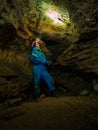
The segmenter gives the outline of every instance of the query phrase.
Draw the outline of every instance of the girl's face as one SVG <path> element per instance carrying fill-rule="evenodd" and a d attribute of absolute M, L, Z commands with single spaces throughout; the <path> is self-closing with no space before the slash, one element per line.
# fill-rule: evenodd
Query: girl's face
<path fill-rule="evenodd" d="M 39 50 L 40 46 L 39 43 L 40 42 L 36 41 L 36 48 L 38 48 Z"/>

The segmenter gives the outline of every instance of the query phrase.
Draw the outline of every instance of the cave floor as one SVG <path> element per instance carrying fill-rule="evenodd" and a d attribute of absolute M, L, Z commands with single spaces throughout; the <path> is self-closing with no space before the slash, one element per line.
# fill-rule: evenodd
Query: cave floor
<path fill-rule="evenodd" d="M 0 130 L 98 130 L 98 96 L 76 96 L 78 97 L 72 96 L 64 96 L 62 97 L 57 98 L 47 97 L 45 98 L 39 102 L 27 102 L 20 104 L 22 105 L 7 108 L 7 109 L 0 110 L 2 117 L 0 120 Z"/>

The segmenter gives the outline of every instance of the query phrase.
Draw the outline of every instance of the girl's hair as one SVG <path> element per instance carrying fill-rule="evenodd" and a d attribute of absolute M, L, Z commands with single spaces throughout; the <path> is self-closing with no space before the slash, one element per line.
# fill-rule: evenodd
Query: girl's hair
<path fill-rule="evenodd" d="M 35 47 L 36 45 L 36 41 L 32 42 L 32 47 Z"/>

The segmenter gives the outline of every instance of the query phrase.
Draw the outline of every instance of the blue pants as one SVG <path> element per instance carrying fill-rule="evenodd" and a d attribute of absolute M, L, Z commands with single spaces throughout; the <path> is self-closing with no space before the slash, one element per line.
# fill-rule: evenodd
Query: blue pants
<path fill-rule="evenodd" d="M 48 87 L 50 91 L 54 91 L 55 90 L 54 81 L 52 77 L 47 71 L 48 70 L 42 70 L 44 71 L 39 70 L 41 71 L 34 72 L 34 82 L 35 92 L 38 96 L 40 93 L 40 89 L 39 82 L 40 84 L 40 79 L 43 79 Z"/>

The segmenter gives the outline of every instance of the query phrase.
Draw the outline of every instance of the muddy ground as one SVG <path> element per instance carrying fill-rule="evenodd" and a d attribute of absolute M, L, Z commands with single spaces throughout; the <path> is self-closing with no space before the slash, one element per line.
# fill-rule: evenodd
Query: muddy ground
<path fill-rule="evenodd" d="M 78 97 L 72 96 L 65 96 L 57 98 L 47 97 L 43 99 L 39 102 L 35 102 L 33 101 L 22 103 L 19 105 L 11 107 L 0 109 L 0 130 L 98 130 L 98 96 L 76 96 Z"/>

